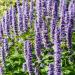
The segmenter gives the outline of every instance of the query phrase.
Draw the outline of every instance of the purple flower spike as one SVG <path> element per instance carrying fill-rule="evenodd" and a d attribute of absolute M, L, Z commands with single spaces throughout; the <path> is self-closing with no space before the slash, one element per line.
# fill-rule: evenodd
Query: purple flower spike
<path fill-rule="evenodd" d="M 3 16 L 2 20 L 2 24 L 3 34 L 4 36 L 5 28 L 5 16 Z"/>
<path fill-rule="evenodd" d="M 52 17 L 52 14 L 53 2 L 52 0 L 48 0 L 47 3 L 47 10 L 48 16 Z"/>
<path fill-rule="evenodd" d="M 8 36 L 9 38 L 10 34 L 10 27 L 9 18 L 9 14 L 8 9 L 5 15 L 5 36 Z"/>
<path fill-rule="evenodd" d="M 4 68 L 5 64 L 5 52 L 3 47 L 0 47 L 1 56 L 2 60 L 1 63 L 2 61 L 2 65 Z"/>
<path fill-rule="evenodd" d="M 42 0 L 42 4 L 43 16 L 47 16 L 47 1 L 46 0 Z"/>
<path fill-rule="evenodd" d="M 30 20 L 30 24 L 32 24 L 33 19 L 34 7 L 33 9 L 34 4 L 33 0 L 31 0 L 30 5 L 30 14 L 29 12 Z"/>
<path fill-rule="evenodd" d="M 24 48 L 25 47 L 24 53 L 26 54 L 24 55 L 25 57 L 26 62 L 28 71 L 29 73 L 29 75 L 32 75 L 33 74 L 33 70 L 32 61 L 32 51 L 31 44 L 29 40 L 27 40 L 26 42 L 25 40 L 24 46 L 25 44 Z"/>
<path fill-rule="evenodd" d="M 3 39 L 3 47 L 5 52 L 5 56 L 7 56 L 9 52 L 8 44 L 8 40 L 7 39 Z"/>
<path fill-rule="evenodd" d="M 39 75 L 39 71 L 37 67 L 35 67 L 35 75 Z"/>
<path fill-rule="evenodd" d="M 50 33 L 52 34 L 50 34 L 52 42 L 54 41 L 54 37 L 56 24 L 56 19 L 52 19 L 51 21 L 50 28 Z"/>
<path fill-rule="evenodd" d="M 16 8 L 14 6 L 12 9 L 12 25 L 13 31 L 16 36 L 18 35 L 18 30 L 17 21 L 16 12 Z"/>
<path fill-rule="evenodd" d="M 3 69 L 0 65 L 0 75 L 3 75 Z"/>
<path fill-rule="evenodd" d="M 35 26 L 35 53 L 38 60 L 39 62 L 40 60 L 41 51 L 42 45 L 42 37 L 38 23 L 36 21 Z"/>
<path fill-rule="evenodd" d="M 61 55 L 60 42 L 60 31 L 58 27 L 56 27 L 55 31 L 54 44 L 54 75 L 61 75 Z"/>
<path fill-rule="evenodd" d="M 44 45 L 45 48 L 49 48 L 50 47 L 50 43 L 48 34 L 48 30 L 47 26 L 45 22 L 43 22 L 42 29 L 42 35 L 43 39 L 42 37 Z"/>
<path fill-rule="evenodd" d="M 29 9 L 28 0 L 26 0 L 25 3 L 25 14 L 28 21 L 29 15 Z"/>
<path fill-rule="evenodd" d="M 2 23 L 0 23 L 0 41 L 2 38 L 3 34 Z"/>
<path fill-rule="evenodd" d="M 48 73 L 48 75 L 54 75 L 54 64 L 49 64 Z"/>
<path fill-rule="evenodd" d="M 12 24 L 12 5 L 9 10 L 9 20 L 11 26 Z"/>
<path fill-rule="evenodd" d="M 23 7 L 22 5 L 23 9 L 23 31 L 26 32 L 27 32 L 28 28 L 28 24 L 29 12 L 28 2 L 27 0 L 24 4 L 24 2 L 22 3 Z"/>
<path fill-rule="evenodd" d="M 42 1 L 40 0 L 36 0 L 36 8 L 37 20 L 38 23 L 40 28 L 42 27 Z"/>
<path fill-rule="evenodd" d="M 18 0 L 17 1 L 17 5 L 18 17 L 18 28 L 19 34 L 21 34 L 23 30 L 23 19 L 22 10 L 20 5 L 20 1 Z"/>

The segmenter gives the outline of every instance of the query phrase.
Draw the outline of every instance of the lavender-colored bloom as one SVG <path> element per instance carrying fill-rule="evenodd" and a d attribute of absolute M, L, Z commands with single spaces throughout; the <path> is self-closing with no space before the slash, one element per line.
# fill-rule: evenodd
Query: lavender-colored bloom
<path fill-rule="evenodd" d="M 38 60 L 39 62 L 40 60 L 41 53 L 42 43 L 42 37 L 40 29 L 38 23 L 36 21 L 35 26 L 35 53 Z"/>
<path fill-rule="evenodd" d="M 69 17 L 70 19 L 74 18 L 74 14 L 75 10 L 74 12 L 75 8 L 74 6 L 75 6 L 74 2 L 75 4 L 74 0 L 71 0 L 68 8 L 69 14 L 70 16 Z"/>
<path fill-rule="evenodd" d="M 29 11 L 28 2 L 26 0 L 27 4 L 23 2 L 22 5 L 22 6 L 23 12 L 22 10 L 23 14 L 23 30 L 25 33 L 28 29 L 28 23 Z"/>
<path fill-rule="evenodd" d="M 52 12 L 53 2 L 52 0 L 48 0 L 47 3 L 47 10 L 48 16 L 52 17 L 50 16 L 52 16 Z"/>
<path fill-rule="evenodd" d="M 9 14 L 8 9 L 5 15 L 5 34 L 6 36 L 10 36 L 10 25 L 9 18 Z"/>
<path fill-rule="evenodd" d="M 21 34 L 23 30 L 23 19 L 22 10 L 20 5 L 20 1 L 18 0 L 17 1 L 17 5 L 18 17 L 18 28 L 19 34 Z"/>
<path fill-rule="evenodd" d="M 25 53 L 26 57 L 25 56 L 26 64 L 27 64 L 27 68 L 29 73 L 29 75 L 32 75 L 33 74 L 33 66 L 32 66 L 32 48 L 31 48 L 31 44 L 29 40 L 26 40 L 24 44 L 25 45 L 25 47 L 26 48 L 24 52 Z M 26 52 L 26 53 L 25 52 Z"/>
<path fill-rule="evenodd" d="M 33 19 L 34 7 L 33 9 L 34 4 L 33 0 L 31 0 L 30 5 L 30 10 L 29 14 L 30 18 L 30 24 L 32 24 Z"/>
<path fill-rule="evenodd" d="M 23 63 L 22 67 L 24 72 L 28 69 L 27 68 L 26 63 Z"/>
<path fill-rule="evenodd" d="M 69 19 L 67 32 L 67 38 L 68 48 L 70 48 L 71 50 L 72 44 L 72 33 L 73 25 L 74 21 L 73 23 L 74 18 L 74 14 L 73 10 L 74 12 L 73 4 L 73 0 L 70 1 L 72 2 L 70 2 L 68 10 L 69 14 Z"/>
<path fill-rule="evenodd" d="M 28 0 L 26 0 L 25 3 L 25 14 L 28 21 L 29 15 L 29 9 Z"/>
<path fill-rule="evenodd" d="M 50 27 L 50 31 L 51 35 L 50 33 L 52 42 L 54 41 L 54 37 L 56 24 L 56 19 L 55 18 L 51 20 Z"/>
<path fill-rule="evenodd" d="M 58 1 L 54 0 L 52 13 L 52 18 L 55 18 L 57 21 L 58 17 Z"/>
<path fill-rule="evenodd" d="M 3 16 L 2 20 L 2 24 L 3 34 L 4 36 L 5 26 L 5 16 Z"/>
<path fill-rule="evenodd" d="M 42 29 L 42 37 L 44 45 L 45 48 L 49 48 L 50 46 L 50 42 L 48 34 L 48 30 L 47 26 L 45 22 L 43 22 Z"/>
<path fill-rule="evenodd" d="M 35 75 L 39 75 L 39 70 L 36 66 L 35 69 Z"/>
<path fill-rule="evenodd" d="M 65 38 L 66 33 L 65 32 L 65 18 L 66 6 L 66 2 L 63 0 L 62 5 L 62 10 L 61 8 L 62 13 L 61 11 L 60 21 L 61 25 L 60 24 L 61 31 L 61 35 L 60 33 L 61 37 L 61 41 L 64 37 Z"/>
<path fill-rule="evenodd" d="M 0 65 L 0 75 L 3 75 L 3 69 Z"/>
<path fill-rule="evenodd" d="M 7 39 L 3 39 L 3 48 L 5 52 L 5 56 L 7 56 L 9 52 L 8 44 L 8 40 Z"/>
<path fill-rule="evenodd" d="M 54 75 L 54 64 L 49 64 L 48 71 L 48 75 Z"/>
<path fill-rule="evenodd" d="M 36 8 L 37 20 L 38 23 L 40 28 L 42 27 L 42 0 L 36 0 Z"/>
<path fill-rule="evenodd" d="M 58 27 L 56 27 L 55 31 L 54 44 L 54 75 L 61 75 L 61 55 L 60 42 L 60 31 Z"/>
<path fill-rule="evenodd" d="M 3 34 L 2 23 L 0 23 L 0 39 L 2 39 Z"/>
<path fill-rule="evenodd" d="M 12 25 L 13 31 L 15 35 L 18 35 L 18 30 L 17 21 L 16 12 L 16 8 L 14 6 L 12 9 Z"/>
<path fill-rule="evenodd" d="M 9 10 L 9 20 L 11 26 L 12 24 L 12 5 Z"/>
<path fill-rule="evenodd" d="M 42 0 L 42 6 L 43 16 L 47 16 L 47 1 L 46 0 Z"/>
<path fill-rule="evenodd" d="M 3 68 L 5 65 L 5 52 L 3 47 L 0 47 L 0 51 L 1 55 L 0 53 L 2 59 L 1 61 L 2 63 Z"/>

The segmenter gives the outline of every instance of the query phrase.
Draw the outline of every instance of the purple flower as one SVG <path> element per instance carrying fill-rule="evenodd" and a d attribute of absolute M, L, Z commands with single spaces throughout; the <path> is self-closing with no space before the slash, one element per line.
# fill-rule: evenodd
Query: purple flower
<path fill-rule="evenodd" d="M 66 4 L 65 0 L 63 0 L 62 2 L 62 6 L 61 13 L 60 20 L 61 26 L 60 24 L 61 35 L 60 33 L 61 37 L 61 40 L 66 38 L 65 27 L 65 18 L 66 8 Z"/>
<path fill-rule="evenodd" d="M 27 68 L 26 63 L 23 63 L 22 67 L 24 72 L 28 69 Z"/>
<path fill-rule="evenodd" d="M 5 26 L 5 16 L 3 16 L 2 20 L 2 24 L 3 34 L 4 36 Z"/>
<path fill-rule="evenodd" d="M 47 16 L 47 1 L 46 0 L 42 0 L 42 4 L 43 16 Z"/>
<path fill-rule="evenodd" d="M 33 18 L 34 8 L 33 7 L 34 5 L 33 0 L 31 0 L 30 5 L 30 10 L 29 14 L 30 18 L 30 24 L 32 24 Z"/>
<path fill-rule="evenodd" d="M 36 66 L 35 69 L 35 75 L 39 75 L 39 70 Z"/>
<path fill-rule="evenodd" d="M 50 33 L 52 34 L 50 34 L 52 42 L 54 41 L 54 37 L 56 24 L 56 19 L 55 18 L 51 20 L 50 27 Z"/>
<path fill-rule="evenodd" d="M 35 26 L 35 53 L 38 60 L 40 60 L 41 53 L 42 43 L 42 37 L 40 29 L 38 23 L 36 21 Z"/>
<path fill-rule="evenodd" d="M 29 75 L 33 74 L 33 70 L 32 61 L 32 49 L 31 44 L 29 40 L 26 40 L 24 44 L 25 46 L 25 51 L 24 49 L 26 63 L 27 64 L 27 68 L 29 73 Z"/>
<path fill-rule="evenodd" d="M 18 31 L 17 22 L 16 12 L 16 8 L 14 6 L 12 9 L 12 25 L 13 31 L 15 35 L 18 35 Z"/>
<path fill-rule="evenodd" d="M 2 38 L 3 34 L 2 23 L 0 23 L 0 41 Z"/>
<path fill-rule="evenodd" d="M 51 18 L 52 14 L 53 2 L 52 0 L 48 0 L 47 3 L 47 10 L 48 16 L 50 16 Z"/>
<path fill-rule="evenodd" d="M 26 17 L 28 21 L 29 15 L 29 9 L 28 0 L 26 0 L 25 3 L 25 12 L 24 12 L 26 16 Z"/>
<path fill-rule="evenodd" d="M 28 29 L 28 24 L 29 12 L 28 2 L 26 0 L 26 3 L 23 2 L 22 5 L 24 6 L 22 6 L 24 11 L 23 12 L 23 30 L 25 33 Z"/>
<path fill-rule="evenodd" d="M 7 56 L 9 52 L 8 44 L 8 40 L 7 39 L 3 39 L 3 48 L 5 52 L 5 56 Z"/>
<path fill-rule="evenodd" d="M 52 18 L 56 19 L 57 21 L 58 17 L 58 1 L 54 0 L 52 13 Z"/>
<path fill-rule="evenodd" d="M 9 18 L 9 14 L 8 9 L 5 15 L 5 35 L 9 37 L 10 35 L 10 25 Z"/>
<path fill-rule="evenodd" d="M 61 75 L 61 55 L 60 42 L 60 31 L 58 27 L 57 26 L 55 30 L 54 43 L 54 75 Z"/>
<path fill-rule="evenodd" d="M 5 65 L 5 52 L 3 47 L 0 47 L 1 56 L 2 60 L 1 60 L 3 68 Z"/>
<path fill-rule="evenodd" d="M 48 75 L 54 75 L 54 64 L 49 64 L 48 71 Z"/>
<path fill-rule="evenodd" d="M 22 10 L 20 5 L 20 1 L 18 0 L 17 1 L 17 5 L 18 17 L 18 28 L 19 34 L 21 34 L 23 30 L 23 19 Z"/>
<path fill-rule="evenodd" d="M 42 29 L 42 37 L 44 45 L 45 48 L 49 48 L 50 46 L 50 42 L 48 34 L 48 29 L 46 24 L 44 20 L 43 22 Z"/>
<path fill-rule="evenodd" d="M 42 1 L 40 0 L 36 0 L 36 8 L 37 20 L 38 23 L 40 28 L 42 27 Z"/>
<path fill-rule="evenodd" d="M 12 5 L 9 10 L 9 20 L 11 26 L 12 24 Z"/>
<path fill-rule="evenodd" d="M 3 75 L 3 69 L 0 65 L 0 75 Z"/>

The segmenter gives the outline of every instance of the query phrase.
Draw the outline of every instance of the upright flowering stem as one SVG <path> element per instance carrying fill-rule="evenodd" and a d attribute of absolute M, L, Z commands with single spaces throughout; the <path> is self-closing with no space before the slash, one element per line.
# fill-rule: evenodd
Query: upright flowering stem
<path fill-rule="evenodd" d="M 19 31 L 18 29 L 19 33 L 20 34 L 21 34 L 23 30 L 23 19 L 22 10 L 20 5 L 20 1 L 18 0 L 17 1 L 17 5 L 18 17 L 18 27 Z"/>
<path fill-rule="evenodd" d="M 7 39 L 3 39 L 3 48 L 5 52 L 5 56 L 7 56 L 9 52 L 8 44 L 8 40 Z"/>
<path fill-rule="evenodd" d="M 53 43 L 54 39 L 55 29 L 58 17 L 58 10 L 57 12 L 58 8 L 58 4 L 57 1 L 54 1 L 53 5 L 52 16 L 51 22 L 50 25 L 50 29 L 51 35 L 50 33 L 52 41 Z"/>
<path fill-rule="evenodd" d="M 12 4 L 9 10 L 9 19 L 10 25 L 12 25 Z"/>
<path fill-rule="evenodd" d="M 65 0 L 63 0 L 62 3 L 62 7 L 61 12 L 62 10 L 61 14 L 60 19 L 61 26 L 60 24 L 61 32 L 61 40 L 67 37 L 64 36 L 66 35 L 65 30 L 65 16 L 66 8 L 66 4 Z"/>
<path fill-rule="evenodd" d="M 28 0 L 26 0 L 25 3 L 25 14 L 28 21 L 29 15 L 29 7 Z"/>
<path fill-rule="evenodd" d="M 48 0 L 47 3 L 47 10 L 48 16 L 50 16 L 51 19 L 52 15 L 52 14 L 53 2 L 52 0 Z"/>
<path fill-rule="evenodd" d="M 61 75 L 61 55 L 60 42 L 60 31 L 58 27 L 57 26 L 55 30 L 54 43 L 54 75 Z"/>
<path fill-rule="evenodd" d="M 47 1 L 46 0 L 42 0 L 42 4 L 43 16 L 47 16 Z"/>
<path fill-rule="evenodd" d="M 50 47 L 50 43 L 48 33 L 48 29 L 46 24 L 44 20 L 43 22 L 42 29 L 42 35 L 43 39 L 42 37 L 44 45 L 45 48 L 49 48 Z"/>
<path fill-rule="evenodd" d="M 18 35 L 18 30 L 17 21 L 16 12 L 16 8 L 14 6 L 12 9 L 12 25 L 13 31 L 16 36 Z"/>
<path fill-rule="evenodd" d="M 73 0 L 71 0 L 70 4 L 69 5 L 68 12 L 69 10 L 69 16 L 68 29 L 67 39 L 68 38 L 67 40 L 68 44 L 68 48 L 71 49 L 72 47 L 72 33 L 73 25 L 74 15 L 74 11 L 73 13 L 74 9 L 73 4 Z"/>
<path fill-rule="evenodd" d="M 2 23 L 0 23 L 0 41 L 2 38 L 3 34 Z"/>
<path fill-rule="evenodd" d="M 30 20 L 30 26 L 32 23 L 33 19 L 34 7 L 33 9 L 34 4 L 33 0 L 31 0 L 30 5 L 30 10 L 29 14 Z"/>
<path fill-rule="evenodd" d="M 39 62 L 40 60 L 41 53 L 42 41 L 42 36 L 41 35 L 39 26 L 37 22 L 36 21 L 35 28 L 35 53 L 38 60 Z"/>
<path fill-rule="evenodd" d="M 29 40 L 26 40 L 24 44 L 25 44 L 25 52 L 24 53 L 25 53 L 26 57 L 25 56 L 26 64 L 27 64 L 27 69 L 28 69 L 29 75 L 33 75 L 33 66 L 32 66 L 32 47 L 31 47 L 31 44 Z M 26 52 L 26 53 L 25 52 Z"/>
<path fill-rule="evenodd" d="M 54 75 L 54 64 L 49 64 L 48 71 L 48 75 Z"/>
<path fill-rule="evenodd" d="M 37 20 L 38 23 L 40 28 L 42 27 L 42 0 L 36 0 L 36 8 Z"/>
<path fill-rule="evenodd" d="M 10 27 L 9 18 L 9 14 L 8 9 L 5 15 L 5 36 L 8 37 L 10 36 Z"/>
<path fill-rule="evenodd" d="M 0 65 L 0 75 L 3 75 L 3 69 Z"/>
<path fill-rule="evenodd" d="M 35 67 L 35 75 L 39 75 L 39 71 L 37 67 Z"/>
<path fill-rule="evenodd" d="M 23 9 L 23 31 L 26 32 L 27 32 L 28 28 L 28 25 L 29 13 L 28 1 L 26 0 L 24 4 L 24 2 L 22 3 L 23 7 L 22 5 Z"/>
<path fill-rule="evenodd" d="M 0 47 L 0 51 L 1 55 L 0 53 L 2 59 L 1 61 L 3 68 L 5 65 L 5 52 L 3 47 Z"/>
<path fill-rule="evenodd" d="M 50 33 L 51 41 L 54 42 L 54 37 L 56 24 L 56 19 L 52 19 L 50 25 L 50 31 L 51 35 Z"/>
<path fill-rule="evenodd" d="M 4 36 L 5 26 L 5 16 L 3 16 L 2 20 L 2 24 L 3 34 Z"/>

